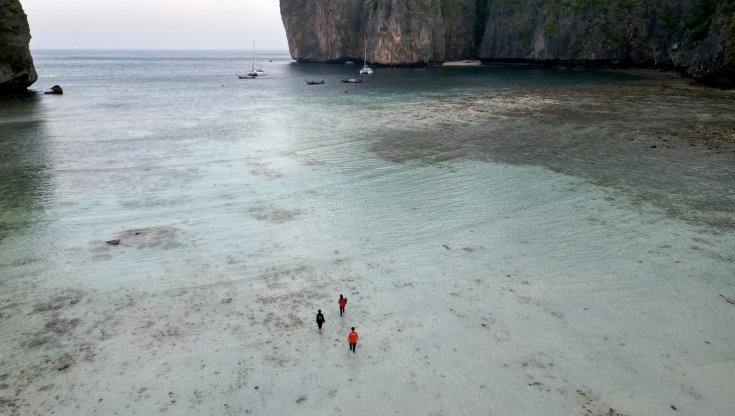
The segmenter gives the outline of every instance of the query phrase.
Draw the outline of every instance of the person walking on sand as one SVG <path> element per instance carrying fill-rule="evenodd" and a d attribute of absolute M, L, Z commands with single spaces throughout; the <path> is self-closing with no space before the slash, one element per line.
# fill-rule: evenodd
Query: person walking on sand
<path fill-rule="evenodd" d="M 319 330 L 321 330 L 322 326 L 325 321 L 324 316 L 321 311 L 322 310 L 318 310 L 318 312 L 316 316 L 316 322 L 318 326 Z"/>
<path fill-rule="evenodd" d="M 344 310 L 345 312 L 345 307 L 347 302 L 347 298 L 344 298 L 342 294 L 341 293 L 338 301 L 340 312 L 340 316 L 343 316 Z"/>
<path fill-rule="evenodd" d="M 354 353 L 355 353 L 357 341 L 358 339 L 358 333 L 356 332 L 354 327 L 352 327 L 350 332 L 348 336 L 348 341 L 350 350 Z"/>

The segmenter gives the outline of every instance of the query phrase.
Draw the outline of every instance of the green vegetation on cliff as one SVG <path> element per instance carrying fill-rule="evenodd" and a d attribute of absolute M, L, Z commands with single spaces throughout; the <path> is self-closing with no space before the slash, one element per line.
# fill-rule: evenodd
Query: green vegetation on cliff
<path fill-rule="evenodd" d="M 0 33 L 7 32 L 18 34 L 21 34 L 21 27 L 18 22 L 18 16 L 24 13 L 18 0 L 0 0 Z"/>
<path fill-rule="evenodd" d="M 26 46 L 12 40 L 22 35 L 23 29 L 20 22 L 25 20 L 25 15 L 18 0 L 0 0 L 0 62 L 8 63 L 12 67 L 22 68 L 27 67 L 30 63 L 30 58 Z"/>
<path fill-rule="evenodd" d="M 27 19 L 19 0 L 0 0 L 0 95 L 13 94 L 24 91 L 36 81 L 37 77 L 29 47 L 31 37 Z"/>
<path fill-rule="evenodd" d="M 700 44 L 707 38 L 712 23 L 715 17 L 719 14 L 726 15 L 735 13 L 735 0 L 698 0 L 694 8 L 685 12 L 680 21 L 681 27 L 690 31 L 692 42 L 696 45 Z"/>
<path fill-rule="evenodd" d="M 441 9 L 443 17 L 457 17 L 467 13 L 470 11 L 466 4 L 465 4 L 460 0 L 441 0 Z"/>

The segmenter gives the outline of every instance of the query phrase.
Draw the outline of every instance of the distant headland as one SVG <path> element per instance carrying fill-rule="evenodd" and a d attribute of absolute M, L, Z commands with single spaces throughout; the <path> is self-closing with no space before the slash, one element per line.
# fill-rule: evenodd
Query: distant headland
<path fill-rule="evenodd" d="M 709 83 L 730 86 L 735 85 L 735 0 L 669 0 L 661 1 L 617 0 L 352 0 L 329 2 L 313 0 L 280 0 L 281 13 L 292 58 L 302 62 L 325 62 L 362 61 L 364 47 L 370 63 L 381 65 L 417 65 L 475 58 L 487 63 L 499 62 L 573 66 L 640 66 L 673 69 Z"/>

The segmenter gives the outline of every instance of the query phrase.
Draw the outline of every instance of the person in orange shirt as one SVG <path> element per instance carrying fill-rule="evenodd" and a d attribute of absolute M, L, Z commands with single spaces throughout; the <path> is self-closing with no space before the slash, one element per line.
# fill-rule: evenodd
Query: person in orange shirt
<path fill-rule="evenodd" d="M 345 307 L 347 302 L 347 298 L 346 297 L 345 299 L 341 293 L 338 301 L 340 312 L 340 316 L 342 316 L 345 310 Z"/>
<path fill-rule="evenodd" d="M 356 332 L 354 327 L 352 327 L 350 332 L 348 336 L 348 341 L 350 350 L 354 353 L 355 353 L 357 341 L 358 339 L 358 333 Z"/>

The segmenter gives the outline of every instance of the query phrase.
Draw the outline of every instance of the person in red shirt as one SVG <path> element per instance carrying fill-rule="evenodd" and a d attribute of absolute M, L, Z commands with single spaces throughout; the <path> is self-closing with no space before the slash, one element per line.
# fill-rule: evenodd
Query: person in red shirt
<path fill-rule="evenodd" d="M 345 299 L 341 293 L 338 301 L 340 312 L 340 316 L 342 316 L 345 310 L 345 307 L 347 302 L 347 298 L 346 297 Z"/>
<path fill-rule="evenodd" d="M 352 327 L 350 332 L 348 336 L 348 341 L 350 350 L 354 353 L 355 353 L 357 341 L 358 339 L 358 333 L 356 332 L 354 327 Z"/>

